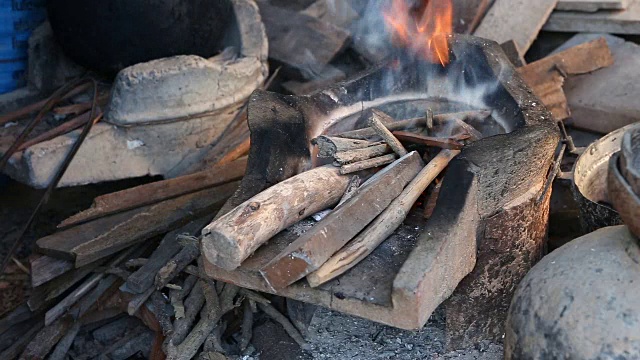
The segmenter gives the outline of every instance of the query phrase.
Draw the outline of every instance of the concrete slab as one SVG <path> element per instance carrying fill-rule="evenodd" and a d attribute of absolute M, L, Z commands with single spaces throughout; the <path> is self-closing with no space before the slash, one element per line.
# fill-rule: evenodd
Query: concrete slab
<path fill-rule="evenodd" d="M 595 12 L 599 10 L 617 10 L 626 9 L 629 4 L 632 0 L 560 0 L 556 6 L 556 10 L 565 11 Z"/>
<path fill-rule="evenodd" d="M 564 89 L 572 117 L 567 123 L 578 128 L 605 134 L 640 120 L 640 104 L 637 99 L 640 92 L 640 84 L 638 80 L 640 76 L 640 46 L 610 35 L 605 37 L 614 57 L 614 64 L 592 73 L 570 77 L 565 82 Z M 562 47 L 571 46 L 588 41 L 600 35 L 596 34 L 578 34 Z"/>
<path fill-rule="evenodd" d="M 626 10 L 618 11 L 600 11 L 592 13 L 588 13 L 575 11 L 554 11 L 542 29 L 548 31 L 569 32 L 596 32 L 620 34 L 640 34 L 640 0 L 633 0 Z"/>
<path fill-rule="evenodd" d="M 535 1 L 521 0 L 496 0 L 476 30 L 474 35 L 503 43 L 510 40 L 514 40 L 518 48 L 524 54 L 529 48 L 537 36 L 540 30 L 547 20 L 556 5 L 558 0 L 539 0 Z"/>
<path fill-rule="evenodd" d="M 193 165 L 209 150 L 206 145 L 215 141 L 233 118 L 237 109 L 243 104 L 240 102 L 212 116 L 198 118 L 186 121 L 164 124 L 128 127 L 119 127 L 104 123 L 96 124 L 79 150 L 60 183 L 61 187 L 79 185 L 151 175 L 159 175 L 171 177 L 182 173 L 183 169 Z M 14 179 L 36 188 L 43 188 L 47 186 L 53 173 L 57 168 L 79 134 L 78 130 L 31 147 L 11 158 L 5 172 Z M 0 138 L 8 138 L 21 129 L 21 124 L 7 128 L 0 128 Z M 0 142 L 0 153 L 9 146 Z"/>

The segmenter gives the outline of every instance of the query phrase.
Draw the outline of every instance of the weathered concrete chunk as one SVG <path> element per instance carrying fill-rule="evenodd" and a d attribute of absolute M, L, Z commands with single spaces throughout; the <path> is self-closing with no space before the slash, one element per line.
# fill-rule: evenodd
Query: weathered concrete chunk
<path fill-rule="evenodd" d="M 510 307 L 507 323 L 505 343 L 505 359 L 555 359 L 560 358 L 583 359 L 636 359 L 640 353 L 640 268 L 640 243 L 623 225 L 602 229 L 577 239 L 551 253 L 533 268 L 520 284 Z"/>
<path fill-rule="evenodd" d="M 605 37 L 609 45 L 614 58 L 614 64 L 592 73 L 571 77 L 566 80 L 564 89 L 572 115 L 574 125 L 579 128 L 602 133 L 607 133 L 640 120 L 640 104 L 637 100 L 640 89 L 640 84 L 637 80 L 640 76 L 640 46 L 630 42 L 624 42 L 623 39 L 609 35 Z M 569 40 L 570 45 L 580 44 L 598 36 L 593 34 L 580 34 Z"/>

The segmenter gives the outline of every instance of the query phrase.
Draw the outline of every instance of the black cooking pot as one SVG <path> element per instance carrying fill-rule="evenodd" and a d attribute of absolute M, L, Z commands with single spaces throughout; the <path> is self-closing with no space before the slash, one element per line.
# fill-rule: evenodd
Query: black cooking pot
<path fill-rule="evenodd" d="M 128 66 L 138 63 L 169 56 L 189 54 L 210 57 L 220 52 L 225 33 L 233 21 L 233 8 L 230 0 L 47 0 L 47 8 L 51 25 L 56 38 L 65 53 L 76 62 L 91 70 L 111 75 Z"/>

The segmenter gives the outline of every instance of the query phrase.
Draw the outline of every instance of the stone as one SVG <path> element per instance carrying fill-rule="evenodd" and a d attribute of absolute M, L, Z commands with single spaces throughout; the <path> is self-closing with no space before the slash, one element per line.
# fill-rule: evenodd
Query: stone
<path fill-rule="evenodd" d="M 637 95 L 640 90 L 640 85 L 636 80 L 640 75 L 640 46 L 608 34 L 605 38 L 609 45 L 614 58 L 614 63 L 610 66 L 591 73 L 569 77 L 564 84 L 564 88 L 572 118 L 568 123 L 578 128 L 605 134 L 640 120 L 640 104 L 637 100 Z M 562 48 L 579 44 L 600 36 L 595 34 L 579 34 L 560 47 Z"/>
<path fill-rule="evenodd" d="M 70 80 L 80 76 L 86 72 L 86 69 L 72 61 L 65 55 L 55 39 L 49 22 L 45 22 L 34 30 L 29 39 L 29 44 L 28 55 L 29 59 L 28 70 L 28 82 L 30 86 L 44 93 L 50 93 L 62 86 Z"/>
<path fill-rule="evenodd" d="M 212 114 L 235 104 L 244 103 L 251 93 L 263 83 L 268 74 L 267 58 L 268 54 L 267 36 L 256 4 L 249 0 L 232 0 L 236 20 L 233 25 L 237 27 L 238 37 L 231 29 L 223 44 L 226 50 L 211 58 L 207 59 L 193 55 L 183 55 L 154 60 L 128 67 L 119 72 L 114 83 L 109 103 L 104 118 L 116 125 L 129 126 L 157 122 L 163 122 L 206 114 Z"/>
<path fill-rule="evenodd" d="M 58 185 L 62 187 L 72 186 L 137 177 L 161 175 L 165 177 L 174 177 L 183 173 L 183 169 L 196 165 L 200 158 L 205 155 L 208 149 L 205 145 L 215 141 L 234 117 L 238 105 L 227 109 L 218 116 L 204 117 L 173 123 L 127 127 L 119 127 L 104 123 L 95 124 Z M 31 146 L 23 152 L 14 154 L 4 171 L 14 179 L 36 188 L 43 188 L 47 186 L 53 174 L 82 130 L 77 130 L 47 141 Z M 4 132 L 15 131 L 22 124 L 8 129 L 0 128 L 0 138 Z"/>
<path fill-rule="evenodd" d="M 542 29 L 546 31 L 569 32 L 595 32 L 619 34 L 640 34 L 640 1 L 634 1 L 623 11 L 599 11 L 591 13 L 576 11 L 557 11 L 553 12 Z"/>
<path fill-rule="evenodd" d="M 602 229 L 574 240 L 548 255 L 530 271 L 520 284 L 511 303 L 506 326 L 505 345 L 505 359 L 547 359 L 560 358 L 583 359 L 637 359 L 640 352 L 640 288 L 640 244 L 638 239 L 632 236 L 625 226 L 616 226 Z"/>

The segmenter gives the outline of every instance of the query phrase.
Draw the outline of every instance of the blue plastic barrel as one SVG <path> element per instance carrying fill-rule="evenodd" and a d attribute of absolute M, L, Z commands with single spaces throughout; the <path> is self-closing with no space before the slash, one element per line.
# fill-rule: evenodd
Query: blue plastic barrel
<path fill-rule="evenodd" d="M 12 91 L 19 87 L 24 86 L 26 82 L 26 70 L 28 63 L 27 59 L 28 47 L 28 40 L 32 31 L 46 19 L 46 10 L 45 6 L 46 0 L 0 0 L 0 94 Z"/>

